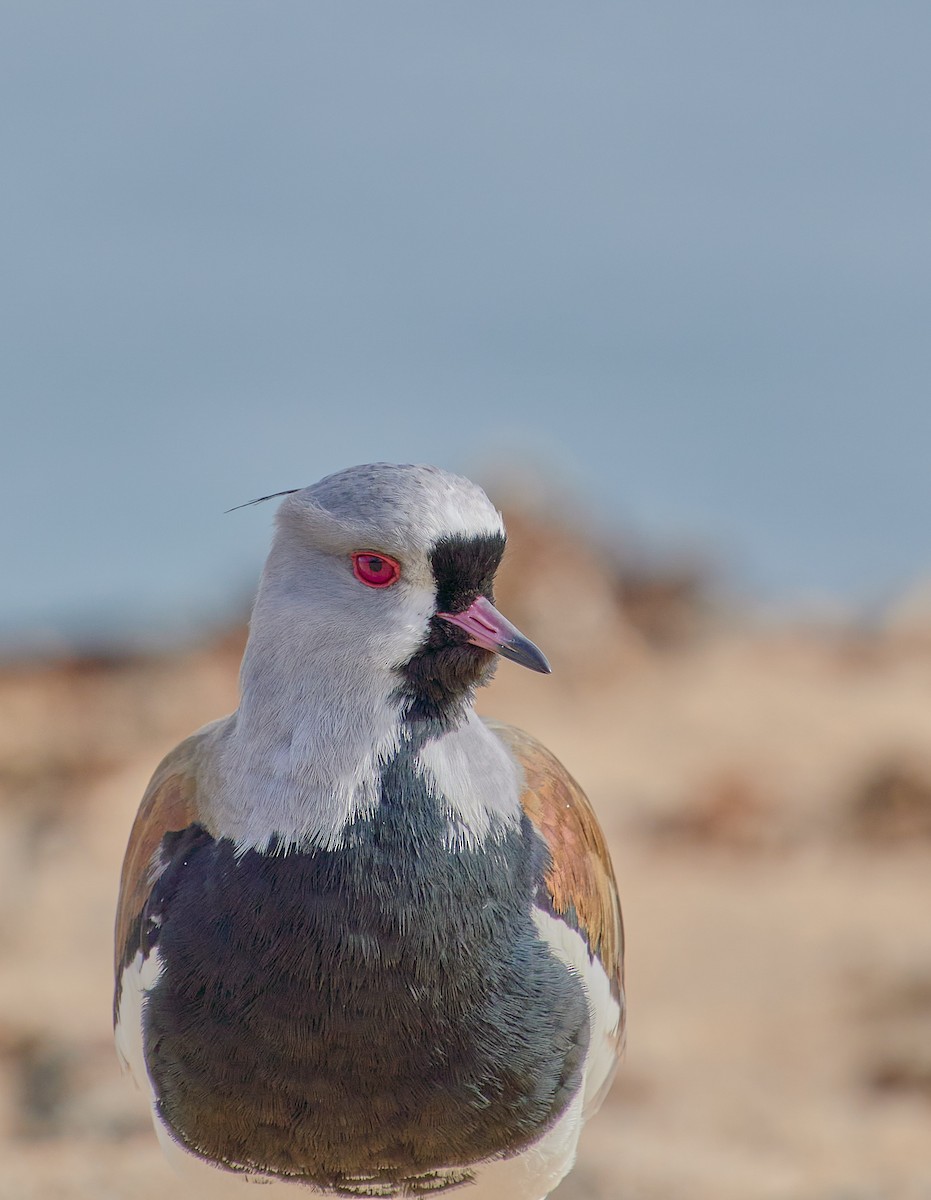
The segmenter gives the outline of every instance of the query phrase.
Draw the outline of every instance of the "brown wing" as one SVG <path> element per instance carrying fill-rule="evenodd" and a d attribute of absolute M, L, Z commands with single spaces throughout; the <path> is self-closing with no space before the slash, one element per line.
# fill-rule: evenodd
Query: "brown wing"
<path fill-rule="evenodd" d="M 623 993 L 623 968 L 624 940 L 622 919 L 615 878 L 607 846 L 596 816 L 584 792 L 556 758 L 534 738 L 512 726 L 488 720 L 489 726 L 511 749 L 524 771 L 523 809 L 549 848 L 551 862 L 545 878 L 553 910 L 577 925 L 593 953 L 599 957 L 618 997 Z"/>
<path fill-rule="evenodd" d="M 137 947 L 129 944 L 138 929 L 143 911 L 158 872 L 158 853 L 166 834 L 185 829 L 201 820 L 196 803 L 198 754 L 202 735 L 197 734 L 182 743 L 164 759 L 157 769 L 145 793 L 132 828 L 123 864 L 115 929 L 115 966 L 117 993 L 123 967 L 135 956 Z"/>

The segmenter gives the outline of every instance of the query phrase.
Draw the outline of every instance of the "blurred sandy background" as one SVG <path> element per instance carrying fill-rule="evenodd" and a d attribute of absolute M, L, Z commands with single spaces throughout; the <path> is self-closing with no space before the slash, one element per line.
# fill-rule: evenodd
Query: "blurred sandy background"
<path fill-rule="evenodd" d="M 549 519 L 512 512 L 510 553 L 499 593 L 500 606 L 551 653 L 555 674 L 543 680 L 504 664 L 481 708 L 530 728 L 563 758 L 592 795 L 609 834 L 624 901 L 629 940 L 630 1048 L 616 1087 L 584 1141 L 578 1172 L 559 1194 L 565 1200 L 914 1200 L 931 1196 L 931 614 L 914 602 L 873 632 L 782 624 L 760 627 L 738 612 L 715 609 L 689 572 L 650 575 L 634 572 Z M 190 648 L 149 656 L 120 654 L 8 666 L 0 675 L 0 860 L 3 974 L 0 978 L 0 1196 L 41 1200 L 186 1196 L 161 1161 L 142 1100 L 118 1074 L 110 1037 L 110 929 L 120 858 L 133 812 L 155 762 L 184 733 L 233 706 L 244 630 L 238 626 Z M 557 555 L 558 573 L 528 569 L 544 555 Z"/>
<path fill-rule="evenodd" d="M 629 1057 L 560 1200 L 931 1200 L 931 584 L 931 120 L 931 6 L 923 0 L 617 2 L 368 0 L 22 0 L 0 10 L 0 1200 L 177 1200 L 138 1096 L 119 1078 L 110 1035 L 110 935 L 119 864 L 134 810 L 155 763 L 184 734 L 233 707 L 246 618 L 274 506 L 222 510 L 362 461 L 429 461 L 488 480 L 512 530 L 501 606 L 552 658 L 555 674 L 544 680 L 505 664 L 481 705 L 547 741 L 591 793 L 611 840 L 628 923 Z"/>

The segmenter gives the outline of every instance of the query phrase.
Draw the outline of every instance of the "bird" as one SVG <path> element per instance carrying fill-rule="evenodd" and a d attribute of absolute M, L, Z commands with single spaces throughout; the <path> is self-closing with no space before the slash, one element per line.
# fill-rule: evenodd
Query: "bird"
<path fill-rule="evenodd" d="M 611 1081 L 624 1041 L 623 927 L 615 877 L 604 837 L 588 799 L 560 762 L 533 736 L 475 714 L 474 699 L 502 659 L 548 675 L 544 653 L 495 608 L 493 588 L 506 540 L 503 519 L 479 485 L 434 466 L 376 463 L 343 469 L 306 488 L 282 493 L 241 667 L 239 708 L 182 741 L 156 768 L 132 827 L 122 872 L 116 921 L 114 1022 L 118 1057 L 148 1097 L 156 1134 L 170 1161 L 207 1197 L 249 1197 L 248 1185 L 265 1185 L 271 1197 L 420 1197 L 454 1193 L 458 1200 L 543 1200 L 572 1169 L 582 1123 L 596 1110 Z"/>

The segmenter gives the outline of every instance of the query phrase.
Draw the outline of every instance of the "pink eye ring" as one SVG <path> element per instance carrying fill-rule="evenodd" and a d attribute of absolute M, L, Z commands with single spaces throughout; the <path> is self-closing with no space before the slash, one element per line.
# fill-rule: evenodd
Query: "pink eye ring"
<path fill-rule="evenodd" d="M 397 582 L 401 574 L 400 564 L 389 556 L 373 551 L 358 551 L 351 555 L 354 574 L 366 586 L 374 588 L 386 588 Z"/>

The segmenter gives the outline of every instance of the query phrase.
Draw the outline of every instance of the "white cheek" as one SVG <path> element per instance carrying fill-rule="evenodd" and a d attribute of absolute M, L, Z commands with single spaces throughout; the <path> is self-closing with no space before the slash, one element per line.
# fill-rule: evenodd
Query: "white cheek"
<path fill-rule="evenodd" d="M 385 666 L 393 670 L 403 667 L 420 649 L 429 632 L 430 621 L 435 609 L 436 599 L 434 589 L 408 583 L 398 585 L 392 589 L 385 589 L 385 600 L 390 595 L 393 605 L 375 618 L 380 656 Z"/>

